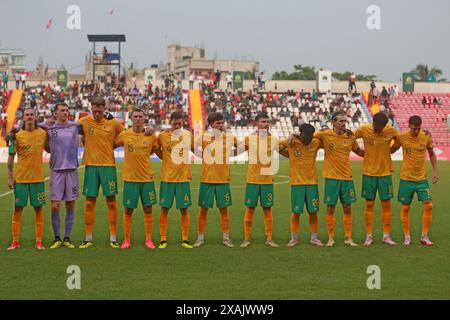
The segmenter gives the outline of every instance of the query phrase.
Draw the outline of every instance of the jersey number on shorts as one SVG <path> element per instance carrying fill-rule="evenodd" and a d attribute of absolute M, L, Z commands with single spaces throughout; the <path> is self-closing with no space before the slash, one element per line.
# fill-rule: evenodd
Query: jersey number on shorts
<path fill-rule="evenodd" d="M 114 192 L 115 188 L 116 185 L 114 181 L 109 181 L 108 183 L 110 191 L 110 192 Z"/>
<path fill-rule="evenodd" d="M 45 201 L 45 192 L 39 192 L 37 195 L 37 199 L 40 203 L 41 202 Z"/>

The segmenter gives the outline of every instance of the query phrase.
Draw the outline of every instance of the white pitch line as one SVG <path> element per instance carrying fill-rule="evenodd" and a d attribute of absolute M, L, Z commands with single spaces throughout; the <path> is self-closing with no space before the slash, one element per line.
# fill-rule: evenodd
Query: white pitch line
<path fill-rule="evenodd" d="M 290 181 L 288 180 L 285 181 L 277 182 L 272 183 L 275 185 L 287 184 Z M 7 196 L 13 193 L 13 190 L 7 192 L 6 193 L 0 194 L 0 198 Z M 237 186 L 231 186 L 231 189 L 239 188 L 243 188 L 247 186 L 245 185 L 239 185 Z M 289 176 L 279 175 L 274 175 L 277 177 L 289 179 Z M 247 175 L 244 173 L 232 173 L 235 175 Z M 199 190 L 199 188 L 198 187 L 194 187 L 190 189 L 193 190 Z M 45 177 L 44 181 L 48 181 L 50 177 Z M 191 173 L 201 173 L 198 171 L 194 171 Z M 117 190 L 119 191 L 123 191 L 122 187 Z M 79 167 L 77 168 L 79 169 L 85 166 L 83 165 Z M 154 188 L 157 190 L 159 190 L 159 188 Z M 119 174 L 119 169 L 118 172 Z"/>
<path fill-rule="evenodd" d="M 5 193 L 1 194 L 0 193 L 0 198 L 7 196 L 11 194 L 13 194 L 14 190 L 11 190 Z M 51 177 L 46 177 L 45 176 L 44 181 L 48 181 L 50 178 Z M 82 168 L 83 167 L 85 166 L 83 165 L 81 166 L 79 166 L 78 169 Z"/>

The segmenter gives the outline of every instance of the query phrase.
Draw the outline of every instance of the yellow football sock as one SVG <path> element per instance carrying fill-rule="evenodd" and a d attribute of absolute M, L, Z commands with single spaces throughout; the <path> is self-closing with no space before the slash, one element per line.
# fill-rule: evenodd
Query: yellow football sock
<path fill-rule="evenodd" d="M 153 222 L 152 207 L 145 207 L 144 210 L 144 224 L 145 228 L 146 240 L 152 240 L 152 234 Z"/>
<path fill-rule="evenodd" d="M 110 200 L 109 201 L 107 197 L 106 203 L 107 201 L 108 211 L 108 219 L 110 234 L 110 236 L 115 237 L 117 233 L 117 232 L 118 212 L 115 198 Z"/>
<path fill-rule="evenodd" d="M 124 238 L 125 240 L 130 241 L 131 234 L 132 218 L 132 214 L 127 214 L 126 211 L 123 215 L 123 222 Z"/>
<path fill-rule="evenodd" d="M 312 234 L 317 234 L 318 228 L 318 218 L 317 213 L 311 213 L 313 214 L 309 214 L 309 218 L 310 228 Z"/>
<path fill-rule="evenodd" d="M 42 241 L 43 230 L 44 220 L 44 211 L 42 206 L 38 207 L 35 207 L 35 222 L 36 242 L 41 241 Z"/>
<path fill-rule="evenodd" d="M 198 221 L 198 234 L 202 234 L 202 236 L 205 232 L 206 225 L 207 221 L 207 215 L 208 209 L 206 208 L 201 208 L 201 206 L 199 210 Z"/>
<path fill-rule="evenodd" d="M 85 215 L 86 235 L 87 236 L 92 236 L 93 232 L 93 228 L 95 217 L 95 212 L 96 200 L 92 200 L 88 198 L 86 198 Z"/>
<path fill-rule="evenodd" d="M 432 221 L 432 209 L 433 207 L 432 202 L 427 202 L 423 204 L 423 217 L 422 232 L 422 236 L 423 236 L 427 235 Z"/>
<path fill-rule="evenodd" d="M 331 207 L 333 208 L 327 209 L 326 220 L 327 228 L 329 239 L 333 239 L 334 237 L 335 218 L 334 211 L 335 213 L 335 207 Z"/>
<path fill-rule="evenodd" d="M 410 205 L 404 204 L 402 204 L 401 207 L 401 219 L 404 236 L 410 236 L 410 227 L 409 223 L 410 219 L 409 217 Z"/>
<path fill-rule="evenodd" d="M 159 223 L 160 235 L 161 241 L 167 241 L 168 220 L 168 209 L 163 207 L 162 206 L 159 219 Z"/>
<path fill-rule="evenodd" d="M 182 240 L 184 241 L 188 241 L 189 237 L 190 216 L 187 209 L 183 209 L 181 215 L 182 233 Z"/>
<path fill-rule="evenodd" d="M 266 240 L 272 240 L 273 222 L 272 208 L 268 207 L 270 208 L 263 208 L 264 216 L 264 220 L 265 230 Z"/>
<path fill-rule="evenodd" d="M 297 214 L 291 213 L 290 222 L 290 230 L 291 234 L 295 234 L 296 235 L 298 233 L 300 221 L 300 214 Z"/>
<path fill-rule="evenodd" d="M 391 230 L 392 214 L 391 201 L 389 200 L 383 200 L 382 202 L 381 200 L 382 210 L 382 217 L 383 233 L 386 234 L 390 234 Z"/>
<path fill-rule="evenodd" d="M 21 224 L 23 207 L 15 207 L 15 210 L 13 214 L 12 221 L 12 233 L 14 243 L 19 241 L 20 233 L 20 228 Z"/>
<path fill-rule="evenodd" d="M 348 239 L 352 237 L 352 216 L 351 212 L 349 213 L 344 213 L 343 218 L 344 223 L 344 227 L 345 239 Z"/>
<path fill-rule="evenodd" d="M 374 214 L 374 206 L 375 202 L 372 200 L 366 200 L 366 204 L 364 213 L 365 217 L 365 225 L 366 235 L 372 235 L 373 228 Z"/>
<path fill-rule="evenodd" d="M 230 229 L 229 222 L 230 224 L 229 215 L 229 208 L 227 207 L 223 208 L 219 208 L 219 211 L 221 215 L 221 226 L 223 234 L 228 234 L 230 233 Z"/>
<path fill-rule="evenodd" d="M 255 208 L 251 208 L 247 207 L 246 210 L 244 218 L 244 228 L 245 240 L 250 240 L 251 234 L 251 229 L 253 221 L 253 217 L 255 210 Z"/>

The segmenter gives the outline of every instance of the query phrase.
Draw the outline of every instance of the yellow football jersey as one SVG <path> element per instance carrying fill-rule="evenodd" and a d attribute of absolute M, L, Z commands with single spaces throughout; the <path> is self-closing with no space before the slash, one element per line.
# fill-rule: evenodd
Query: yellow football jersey
<path fill-rule="evenodd" d="M 326 129 L 328 130 L 316 132 L 314 136 L 322 141 L 325 152 L 325 157 L 323 165 L 323 177 L 326 178 L 341 180 L 352 180 L 352 170 L 349 159 L 350 152 L 359 148 L 353 133 L 350 136 L 346 133 L 339 135 L 332 129 Z"/>
<path fill-rule="evenodd" d="M 309 145 L 305 145 L 297 139 L 294 140 L 293 144 L 289 144 L 287 139 L 280 141 L 280 151 L 286 148 L 289 154 L 290 168 L 290 185 L 311 185 L 318 184 L 318 179 L 316 169 L 316 158 L 318 150 L 322 147 L 322 142 L 318 139 L 314 138 Z"/>
<path fill-rule="evenodd" d="M 47 140 L 47 134 L 45 130 L 39 128 L 32 131 L 20 130 L 15 137 L 15 142 L 10 145 L 9 154 L 13 154 L 17 153 L 18 159 L 15 177 L 15 181 L 19 183 L 31 183 L 42 182 L 44 181 L 43 160 L 43 152 L 45 144 Z"/>
<path fill-rule="evenodd" d="M 362 138 L 364 142 L 364 147 L 365 153 L 363 163 L 363 175 L 380 177 L 381 176 L 387 176 L 391 174 L 392 170 L 392 162 L 390 154 L 390 149 L 394 138 L 397 136 L 398 132 L 395 128 L 390 125 L 388 125 L 383 129 L 381 133 L 375 133 L 372 124 L 367 124 L 362 126 L 355 131 L 355 138 Z"/>
<path fill-rule="evenodd" d="M 145 133 L 137 133 L 132 128 L 121 132 L 115 141 L 115 145 L 124 147 L 123 179 L 123 181 L 136 182 L 144 182 L 153 181 L 154 176 L 154 172 L 151 165 L 150 158 L 151 154 L 158 148 L 157 140 L 155 135 L 145 136 Z"/>
<path fill-rule="evenodd" d="M 278 148 L 279 141 L 274 136 L 270 135 L 267 137 L 261 137 L 256 133 L 253 134 L 244 138 L 245 149 L 248 150 L 248 160 L 247 183 L 256 184 L 272 184 L 274 180 L 275 168 L 273 164 L 272 158 L 274 154 L 274 150 Z"/>
<path fill-rule="evenodd" d="M 228 135 L 224 132 L 221 133 L 220 137 L 215 137 L 213 132 L 206 132 L 201 136 L 199 137 L 199 141 L 195 144 L 202 145 L 203 155 L 201 178 L 201 182 L 218 184 L 223 183 L 230 183 L 230 172 L 229 159 L 232 154 L 233 147 L 237 147 L 237 138 L 231 135 Z"/>
<path fill-rule="evenodd" d="M 419 181 L 426 179 L 426 170 L 425 166 L 426 154 L 427 149 L 433 149 L 432 137 L 421 131 L 417 137 L 413 137 L 408 130 L 400 133 L 396 137 L 394 145 L 397 147 L 402 147 L 403 154 L 403 158 L 400 177 L 402 180 Z"/>
<path fill-rule="evenodd" d="M 116 119 L 108 120 L 104 118 L 98 123 L 92 116 L 86 116 L 77 121 L 82 127 L 84 134 L 85 144 L 84 142 L 83 164 L 93 166 L 115 166 L 114 149 L 114 142 L 116 138 L 124 128 L 120 122 Z"/>
<path fill-rule="evenodd" d="M 164 131 L 160 133 L 157 139 L 158 146 L 162 152 L 162 161 L 161 182 L 187 182 L 191 180 L 191 170 L 189 153 L 194 147 L 194 138 L 190 131 L 184 130 L 176 130 L 180 133 L 176 136 L 170 131 Z"/>

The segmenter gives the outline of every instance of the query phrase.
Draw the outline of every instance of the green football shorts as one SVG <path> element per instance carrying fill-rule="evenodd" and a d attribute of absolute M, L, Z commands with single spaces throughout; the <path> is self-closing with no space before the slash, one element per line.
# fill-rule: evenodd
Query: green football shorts
<path fill-rule="evenodd" d="M 384 201 L 393 198 L 393 188 L 392 177 L 391 175 L 378 177 L 374 176 L 369 176 L 363 175 L 362 184 L 362 192 L 361 190 L 362 197 L 368 200 L 375 200 L 378 189 L 380 199 Z"/>
<path fill-rule="evenodd" d="M 325 186 L 324 199 L 324 203 L 328 205 L 336 205 L 339 197 L 342 204 L 350 204 L 356 201 L 356 196 L 355 191 L 354 184 L 352 180 L 339 180 L 335 179 L 325 178 Z"/>
<path fill-rule="evenodd" d="M 398 201 L 403 204 L 411 204 L 415 193 L 417 193 L 418 200 L 423 202 L 433 200 L 430 193 L 429 184 L 427 180 L 416 181 L 400 180 L 399 186 L 398 197 Z"/>
<path fill-rule="evenodd" d="M 245 206 L 252 208 L 256 207 L 258 203 L 258 199 L 260 199 L 260 203 L 263 208 L 273 207 L 274 201 L 274 193 L 273 184 L 255 184 L 247 183 L 246 187 L 245 200 Z"/>
<path fill-rule="evenodd" d="M 83 190 L 83 195 L 87 197 L 98 197 L 99 189 L 100 185 L 102 186 L 103 196 L 112 196 L 118 194 L 117 181 L 117 172 L 115 166 L 85 166 L 85 172 Z"/>
<path fill-rule="evenodd" d="M 319 196 L 318 185 L 291 185 L 291 203 L 292 213 L 299 214 L 303 213 L 304 206 L 306 205 L 307 211 L 309 213 L 317 213 L 319 210 Z"/>
<path fill-rule="evenodd" d="M 153 181 L 149 182 L 134 182 L 124 181 L 123 200 L 123 206 L 126 208 L 133 208 L 133 209 L 137 208 L 139 197 L 143 207 L 149 207 L 157 203 L 156 199 L 156 195 L 155 186 Z"/>
<path fill-rule="evenodd" d="M 199 200 L 198 205 L 202 208 L 213 208 L 214 202 L 215 197 L 217 208 L 223 208 L 231 206 L 232 204 L 231 192 L 229 183 L 217 184 L 207 183 L 201 182 L 200 185 L 199 196 Z"/>
<path fill-rule="evenodd" d="M 14 186 L 15 206 L 20 207 L 26 207 L 28 202 L 29 197 L 31 206 L 36 207 L 44 206 L 46 202 L 45 191 L 45 186 L 44 182 L 39 182 L 35 183 L 15 183 Z"/>
<path fill-rule="evenodd" d="M 160 205 L 165 208 L 171 208 L 173 204 L 174 199 L 176 199 L 176 209 L 182 209 L 190 207 L 192 205 L 190 189 L 190 182 L 161 182 L 160 187 Z"/>

